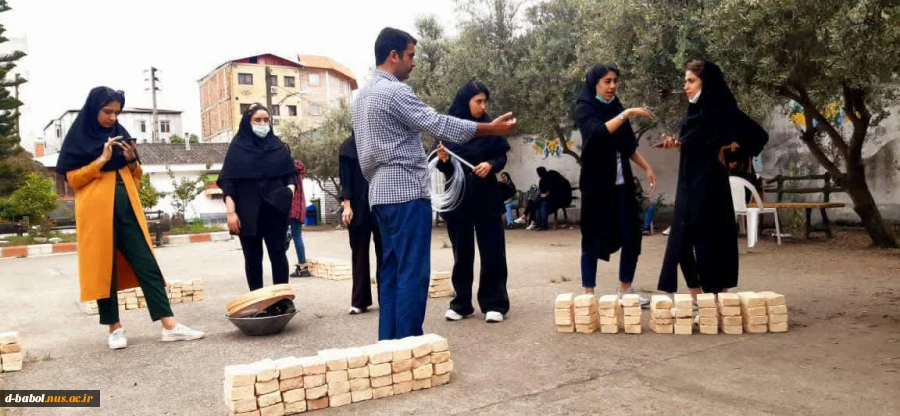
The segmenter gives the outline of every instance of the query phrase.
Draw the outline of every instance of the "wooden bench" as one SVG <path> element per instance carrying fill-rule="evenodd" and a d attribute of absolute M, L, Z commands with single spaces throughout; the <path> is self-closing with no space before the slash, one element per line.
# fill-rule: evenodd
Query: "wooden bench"
<path fill-rule="evenodd" d="M 788 209 L 804 209 L 806 215 L 805 238 L 809 239 L 811 232 L 824 232 L 828 238 L 832 238 L 833 234 L 827 213 L 827 209 L 840 208 L 846 207 L 845 203 L 830 202 L 830 194 L 838 192 L 846 192 L 845 188 L 833 186 L 833 181 L 829 173 L 818 175 L 794 176 L 779 175 L 771 179 L 765 180 L 765 184 L 777 184 L 773 187 L 764 187 L 764 193 L 777 193 L 777 203 L 764 203 L 765 208 Z M 823 202 L 783 202 L 784 194 L 816 194 L 823 193 Z M 800 181 L 803 180 L 824 180 L 824 185 L 819 188 L 786 188 L 785 184 L 790 181 Z M 822 225 L 818 227 L 812 227 L 811 214 L 814 209 L 819 210 L 822 220 Z"/>

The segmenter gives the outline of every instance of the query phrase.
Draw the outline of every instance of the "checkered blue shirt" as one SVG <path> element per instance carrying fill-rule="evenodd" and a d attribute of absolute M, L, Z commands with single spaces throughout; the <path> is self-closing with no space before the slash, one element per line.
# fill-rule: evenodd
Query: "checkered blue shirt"
<path fill-rule="evenodd" d="M 429 185 L 430 179 L 427 167 L 426 155 L 421 139 L 422 132 L 427 132 L 439 139 L 454 143 L 464 143 L 472 139 L 476 132 L 476 123 L 440 114 L 419 100 L 411 87 L 401 82 L 394 75 L 376 69 L 367 83 L 359 92 L 353 104 L 352 119 L 359 159 L 363 174 L 369 182 L 369 202 L 371 206 L 403 203 L 418 199 L 430 199 Z"/>

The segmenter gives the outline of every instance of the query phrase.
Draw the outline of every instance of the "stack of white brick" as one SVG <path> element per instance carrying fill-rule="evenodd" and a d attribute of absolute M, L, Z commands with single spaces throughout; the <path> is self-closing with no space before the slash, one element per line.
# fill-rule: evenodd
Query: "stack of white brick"
<path fill-rule="evenodd" d="M 778 333 L 783 332 L 787 332 L 788 328 L 788 321 L 787 308 L 784 296 L 775 292 L 766 291 L 757 293 L 766 300 L 767 305 L 769 332 L 774 332 Z"/>
<path fill-rule="evenodd" d="M 739 335 L 743 333 L 743 321 L 741 316 L 740 299 L 736 293 L 719 293 L 717 297 L 718 310 L 720 318 L 720 329 L 722 333 L 730 335 Z"/>
<path fill-rule="evenodd" d="M 741 314 L 743 318 L 743 330 L 748 333 L 754 334 L 759 333 L 766 333 L 768 330 L 768 317 L 767 304 L 765 299 L 754 292 L 738 292 L 741 305 Z"/>
<path fill-rule="evenodd" d="M 600 317 L 598 313 L 598 302 L 596 296 L 592 294 L 584 294 L 574 297 L 574 308 L 575 326 L 576 332 L 590 334 L 600 329 Z"/>
<path fill-rule="evenodd" d="M 649 326 L 652 331 L 658 334 L 673 334 L 674 330 L 674 318 L 672 312 L 673 304 L 671 298 L 666 295 L 653 295 L 651 298 L 651 314 Z"/>
<path fill-rule="evenodd" d="M 555 298 L 554 321 L 558 332 L 570 333 L 575 332 L 574 301 L 574 295 L 571 293 L 567 293 L 563 294 L 560 294 Z"/>
<path fill-rule="evenodd" d="M 675 318 L 674 333 L 681 335 L 691 335 L 693 332 L 693 297 L 689 294 L 674 294 L 674 302 L 675 306 L 673 312 Z"/>
<path fill-rule="evenodd" d="M 309 271 L 312 276 L 332 280 L 346 280 L 352 278 L 352 265 L 349 263 L 339 259 L 333 258 L 314 258 L 308 260 Z"/>
<path fill-rule="evenodd" d="M 167 282 L 166 291 L 170 303 L 174 304 L 201 301 L 205 299 L 204 283 L 202 279 L 193 279 L 188 281 L 183 282 L 175 280 Z M 139 287 L 121 290 L 117 294 L 117 299 L 119 310 L 124 311 L 148 307 L 146 301 L 143 290 Z M 98 307 L 96 301 L 90 301 L 81 303 L 82 310 L 88 314 L 98 314 Z"/>
<path fill-rule="evenodd" d="M 706 334 L 717 335 L 719 326 L 718 317 L 718 310 L 716 298 L 716 295 L 711 293 L 697 294 L 697 302 L 699 313 L 699 328 L 701 334 Z"/>
<path fill-rule="evenodd" d="M 600 329 L 602 334 L 615 334 L 619 332 L 619 318 L 622 314 L 622 307 L 617 295 L 604 295 L 599 298 L 598 304 L 600 319 Z"/>
<path fill-rule="evenodd" d="M 639 295 L 635 294 L 627 294 L 622 297 L 621 302 L 623 309 L 623 326 L 625 334 L 642 334 L 642 326 L 641 322 L 642 316 L 642 312 Z"/>
<path fill-rule="evenodd" d="M 447 340 L 437 335 L 430 334 L 406 339 L 386 341 L 360 348 L 322 350 L 315 356 L 299 358 L 287 357 L 276 361 L 266 360 L 254 364 L 225 367 L 224 396 L 230 415 L 259 416 L 290 415 L 323 408 L 344 406 L 353 403 L 397 395 L 447 384 L 453 367 Z"/>
<path fill-rule="evenodd" d="M 429 298 L 436 298 L 451 297 L 455 295 L 454 289 L 452 285 L 451 272 L 443 271 L 434 271 L 431 276 L 429 288 Z"/>
<path fill-rule="evenodd" d="M 25 354 L 20 344 L 18 332 L 6 332 L 0 334 L 0 372 L 12 372 L 21 371 L 23 364 Z"/>

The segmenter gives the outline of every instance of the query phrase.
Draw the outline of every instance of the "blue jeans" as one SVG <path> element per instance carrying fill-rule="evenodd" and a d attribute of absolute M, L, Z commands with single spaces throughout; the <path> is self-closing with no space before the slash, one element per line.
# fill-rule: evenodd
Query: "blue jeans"
<path fill-rule="evenodd" d="M 629 210 L 625 199 L 630 197 L 626 191 L 624 186 L 617 186 L 617 193 L 620 229 L 622 234 L 622 247 L 619 266 L 619 281 L 622 283 L 632 283 L 635 275 L 639 255 L 634 243 L 634 236 L 628 224 L 633 224 L 634 218 L 629 215 Z M 597 266 L 599 259 L 597 256 L 583 252 L 581 256 L 582 284 L 584 288 L 592 288 L 596 287 L 596 282 Z"/>
<path fill-rule="evenodd" d="M 379 290 L 379 340 L 404 338 L 410 336 L 422 335 L 430 277 L 431 205 L 428 200 L 421 199 L 398 204 L 375 205 L 374 210 L 382 235 L 383 262 Z"/>
<path fill-rule="evenodd" d="M 294 243 L 299 265 L 306 263 L 305 251 L 305 247 L 302 238 L 302 226 L 303 224 L 300 220 L 290 219 L 291 237 Z"/>
<path fill-rule="evenodd" d="M 515 218 L 513 214 L 513 209 L 517 208 L 519 205 L 518 201 L 512 201 L 514 202 L 505 203 L 506 215 L 506 221 L 508 225 L 514 225 Z"/>
<path fill-rule="evenodd" d="M 537 208 L 535 212 L 536 220 L 536 226 L 544 228 L 549 228 L 549 212 L 548 207 L 549 201 L 545 198 L 539 198 L 537 201 Z"/>
<path fill-rule="evenodd" d="M 646 210 L 644 216 L 644 228 L 646 229 L 650 229 L 655 213 L 656 209 L 657 209 L 656 205 L 650 205 Z"/>

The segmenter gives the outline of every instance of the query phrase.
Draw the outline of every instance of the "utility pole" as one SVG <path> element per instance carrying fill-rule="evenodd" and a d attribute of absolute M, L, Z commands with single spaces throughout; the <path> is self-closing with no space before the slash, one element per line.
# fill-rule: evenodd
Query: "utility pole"
<path fill-rule="evenodd" d="M 271 88 L 272 86 L 270 82 L 271 70 L 267 64 L 265 67 L 265 85 L 266 103 L 266 107 L 272 112 L 272 99 Z"/>
<path fill-rule="evenodd" d="M 159 125 L 157 109 L 157 92 L 160 89 L 155 85 L 159 80 L 156 75 L 158 70 L 154 67 L 151 66 L 150 71 L 150 89 L 152 96 L 152 119 L 153 127 L 151 131 L 152 132 L 151 143 L 159 143 Z"/>

